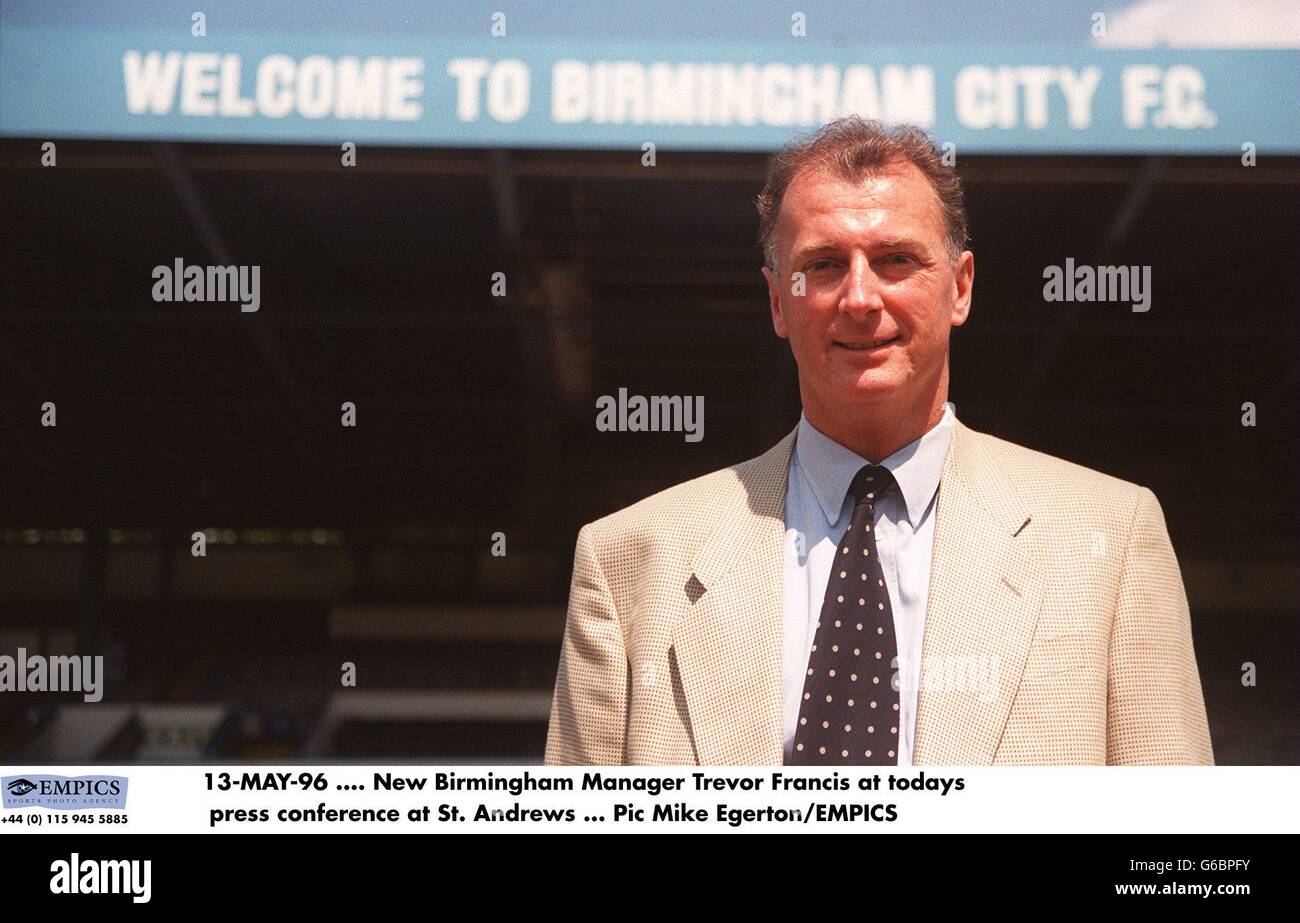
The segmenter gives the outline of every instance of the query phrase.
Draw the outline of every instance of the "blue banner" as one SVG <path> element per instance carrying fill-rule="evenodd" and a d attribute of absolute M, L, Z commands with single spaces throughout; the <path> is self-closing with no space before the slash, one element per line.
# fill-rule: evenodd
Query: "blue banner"
<path fill-rule="evenodd" d="M 1074 44 L 830 46 L 796 40 L 759 42 L 561 40 L 555 37 L 454 39 L 446 36 L 249 33 L 194 36 L 175 30 L 8 26 L 0 31 L 0 135 L 21 137 L 439 146 L 585 148 L 767 150 L 844 113 L 919 124 L 962 153 L 1194 153 L 1239 156 L 1249 143 L 1262 155 L 1300 152 L 1300 53 L 1288 50 L 1119 49 Z"/>

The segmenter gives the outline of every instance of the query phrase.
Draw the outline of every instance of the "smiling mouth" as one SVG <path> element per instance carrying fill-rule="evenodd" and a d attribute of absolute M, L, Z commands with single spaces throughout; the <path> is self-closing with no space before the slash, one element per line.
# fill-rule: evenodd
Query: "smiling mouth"
<path fill-rule="evenodd" d="M 898 340 L 897 336 L 893 337 L 875 340 L 853 341 L 835 341 L 835 345 L 853 351 L 868 351 L 892 344 Z"/>

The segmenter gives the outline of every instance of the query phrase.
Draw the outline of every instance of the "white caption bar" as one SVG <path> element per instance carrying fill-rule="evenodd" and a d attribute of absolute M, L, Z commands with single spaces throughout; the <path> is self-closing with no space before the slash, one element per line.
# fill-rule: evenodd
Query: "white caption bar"
<path fill-rule="evenodd" d="M 686 830 L 897 832 L 1278 833 L 1300 830 L 1300 808 L 1294 794 L 1300 782 L 1300 767 L 993 767 L 839 771 L 774 767 L 718 768 L 564 768 L 504 766 L 337 765 L 257 766 L 17 766 L 2 770 L 8 807 L 0 809 L 0 833 L 40 832 L 153 833 L 229 832 L 324 833 L 563 831 L 679 832 Z M 126 777 L 126 807 L 66 807 L 80 797 L 94 799 L 93 784 L 59 783 L 57 778 Z M 65 807 L 39 806 L 45 800 Z"/>

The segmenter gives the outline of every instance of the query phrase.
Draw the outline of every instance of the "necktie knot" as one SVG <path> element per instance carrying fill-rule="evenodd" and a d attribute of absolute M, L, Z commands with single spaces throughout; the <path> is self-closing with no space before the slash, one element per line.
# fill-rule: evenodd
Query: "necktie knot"
<path fill-rule="evenodd" d="M 871 507 L 892 486 L 896 483 L 891 472 L 885 466 L 868 464 L 862 467 L 851 483 L 849 491 L 854 500 L 855 507 L 865 504 Z"/>

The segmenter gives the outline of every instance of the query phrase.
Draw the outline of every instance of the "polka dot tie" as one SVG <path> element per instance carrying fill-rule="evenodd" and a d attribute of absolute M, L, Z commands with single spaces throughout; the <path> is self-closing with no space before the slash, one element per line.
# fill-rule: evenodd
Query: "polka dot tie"
<path fill-rule="evenodd" d="M 892 474 L 882 466 L 866 465 L 856 474 L 849 491 L 855 502 L 852 519 L 836 551 L 807 668 L 799 717 L 790 763 L 812 765 L 892 765 L 897 763 L 899 710 L 899 694 L 893 682 L 897 649 L 891 606 L 875 541 L 874 504 L 888 489 L 897 489 Z"/>

